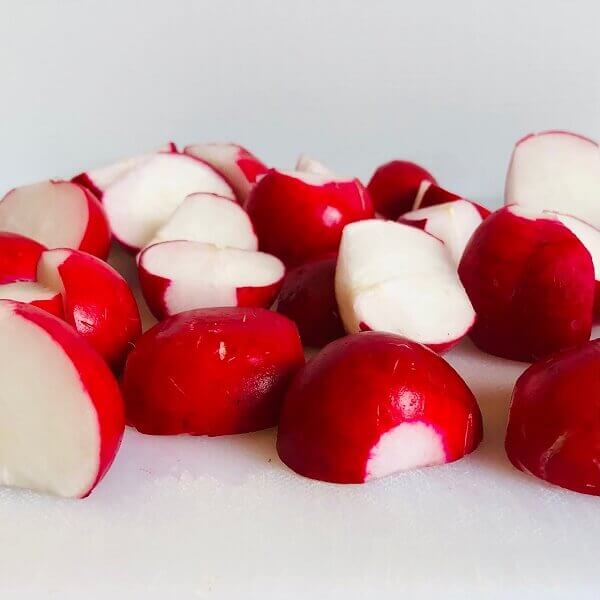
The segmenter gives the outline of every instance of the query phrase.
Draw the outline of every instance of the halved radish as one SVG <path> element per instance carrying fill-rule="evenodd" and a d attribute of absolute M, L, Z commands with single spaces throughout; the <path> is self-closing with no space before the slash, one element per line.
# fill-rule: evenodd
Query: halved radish
<path fill-rule="evenodd" d="M 103 202 L 114 236 L 126 247 L 136 251 L 147 244 L 189 194 L 197 192 L 207 192 L 234 198 L 233 191 L 224 179 L 208 164 L 190 156 L 172 153 L 158 153 L 118 179 L 105 190 Z"/>
<path fill-rule="evenodd" d="M 46 248 L 41 244 L 27 237 L 12 233 L 0 231 L 0 284 L 11 283 L 17 281 L 33 281 L 36 277 L 36 270 L 38 261 L 41 254 Z"/>
<path fill-rule="evenodd" d="M 334 177 L 334 173 L 322 163 L 305 154 L 301 154 L 298 158 L 295 168 L 296 171 L 312 173 L 323 175 L 329 177 Z"/>
<path fill-rule="evenodd" d="M 248 202 L 247 209 L 258 236 L 260 249 L 278 257 L 287 265 L 295 265 L 337 251 L 344 226 L 352 222 L 372 217 L 374 213 L 368 193 L 357 179 L 345 179 L 309 172 L 285 172 L 271 170 L 258 181 L 253 189 Z"/>
<path fill-rule="evenodd" d="M 284 463 L 300 474 L 310 478 L 339 483 L 360 483 L 402 471 L 452 462 L 475 450 L 482 439 L 482 417 L 475 398 L 463 380 L 443 359 L 420 344 L 399 336 L 376 332 L 366 332 L 332 342 L 307 364 L 295 377 L 283 403 L 277 438 L 277 451 Z"/>
<path fill-rule="evenodd" d="M 402 335 L 440 351 L 447 349 L 456 343 L 469 331 L 475 320 L 475 313 L 447 251 L 442 242 L 422 230 L 401 223 L 379 220 L 369 220 L 349 225 L 344 229 L 336 273 L 336 295 L 341 316 L 347 331 L 351 333 L 367 330 L 385 331 Z"/>
<path fill-rule="evenodd" d="M 161 147 L 155 152 L 127 158 L 106 166 L 92 169 L 75 176 L 70 180 L 85 187 L 95 194 L 98 199 L 101 200 L 104 192 L 108 187 L 123 175 L 145 162 L 157 153 L 172 153 L 177 152 L 177 148 L 173 142 L 169 142 Z"/>
<path fill-rule="evenodd" d="M 150 309 L 158 319 L 194 308 L 244 306 L 269 307 L 277 296 L 285 271 L 283 264 L 275 257 L 264 253 L 228 248 L 219 248 L 211 244 L 189 241 L 171 241 L 153 245 L 143 250 L 138 259 L 139 278 L 142 291 Z"/>
<path fill-rule="evenodd" d="M 60 318 L 63 318 L 63 301 L 60 292 L 46 288 L 38 283 L 31 281 L 18 281 L 11 283 L 7 283 L 0 285 L 0 299 L 12 300 L 35 306 Z"/>
<path fill-rule="evenodd" d="M 117 382 L 98 354 L 65 323 L 41 310 L 21 303 L 2 300 L 0 304 L 0 376 L 3 391 L 0 408 L 0 484 L 68 497 L 86 497 L 108 470 L 117 452 L 124 429 L 124 413 L 122 400 Z"/>
<path fill-rule="evenodd" d="M 181 240 L 196 241 L 214 244 L 220 247 L 228 247 L 246 250 L 258 250 L 258 241 L 253 226 L 246 212 L 234 201 L 224 197 L 206 193 L 198 193 L 187 196 L 183 202 L 175 211 L 171 217 L 157 232 L 148 245 L 166 241 Z"/>
<path fill-rule="evenodd" d="M 442 204 L 439 204 L 416 210 L 403 214 L 398 221 L 422 229 L 442 241 L 447 248 L 454 262 L 458 265 L 463 252 L 472 234 L 486 216 L 490 214 L 488 210 L 462 198 Z"/>
<path fill-rule="evenodd" d="M 210 143 L 187 146 L 183 152 L 204 161 L 210 165 L 226 179 L 235 192 L 238 201 L 242 206 L 246 204 L 250 192 L 254 184 L 260 176 L 267 172 L 268 168 L 254 155 L 240 145 L 229 143 Z"/>
<path fill-rule="evenodd" d="M 572 215 L 600 228 L 600 148 L 596 142 L 578 134 L 562 131 L 548 131 L 529 135 L 517 142 L 512 155 L 506 179 L 505 204 L 518 204 L 540 211 L 545 209 Z"/>
<path fill-rule="evenodd" d="M 96 198 L 90 191 L 75 183 L 63 181 L 46 181 L 13 189 L 0 200 L 0 229 L 28 237 L 49 248 L 65 247 L 82 250 L 103 259 L 107 257 L 110 244 L 110 232 L 107 220 L 102 207 Z"/>

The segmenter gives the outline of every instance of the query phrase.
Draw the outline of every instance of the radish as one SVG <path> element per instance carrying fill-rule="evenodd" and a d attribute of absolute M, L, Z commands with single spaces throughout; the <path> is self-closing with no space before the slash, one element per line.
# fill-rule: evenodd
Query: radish
<path fill-rule="evenodd" d="M 580 135 L 564 131 L 547 131 L 529 135 L 517 142 L 512 155 L 506 179 L 505 196 L 506 204 L 519 204 L 539 211 L 546 209 L 575 216 L 600 229 L 600 148 L 596 142 Z"/>
<path fill-rule="evenodd" d="M 578 238 L 553 214 L 535 212 L 515 205 L 501 209 L 486 219 L 474 233 L 463 255 L 459 268 L 460 277 L 477 313 L 477 320 L 470 334 L 476 345 L 486 352 L 514 360 L 532 361 L 556 351 L 576 345 L 589 339 L 592 323 L 595 281 L 593 261 L 590 254 Z"/>
<path fill-rule="evenodd" d="M 490 214 L 488 210 L 469 201 L 462 199 L 457 200 L 411 211 L 402 215 L 398 220 L 399 222 L 417 227 L 429 233 L 444 243 L 456 265 L 460 262 L 462 254 L 472 234 L 486 216 Z"/>
<path fill-rule="evenodd" d="M 461 283 L 447 251 L 442 242 L 422 230 L 401 223 L 379 220 L 368 220 L 346 226 L 344 230 L 338 258 L 335 281 L 336 295 L 341 316 L 347 332 L 352 333 L 367 330 L 385 331 L 402 335 L 440 351 L 446 350 L 460 340 L 471 328 L 475 319 L 475 312 Z"/>
<path fill-rule="evenodd" d="M 292 376 L 304 363 L 303 349 L 295 326 L 292 322 L 275 312 L 253 308 L 214 308 L 189 311 L 170 317 L 154 326 L 141 337 L 127 360 L 123 384 L 129 423 L 143 433 L 165 435 L 187 433 L 198 435 L 224 435 L 248 432 L 274 426 L 278 420 L 282 399 Z"/>
<path fill-rule="evenodd" d="M 49 248 L 65 247 L 82 250 L 103 259 L 107 257 L 110 245 L 110 232 L 105 214 L 100 204 L 93 194 L 78 184 L 64 181 L 46 181 L 13 189 L 0 200 L 0 229 L 28 237 Z"/>
<path fill-rule="evenodd" d="M 420 185 L 411 210 L 415 210 L 423 208 L 431 207 L 456 201 L 461 199 L 461 197 L 444 189 L 428 180 L 423 180 Z"/>
<path fill-rule="evenodd" d="M 0 299 L 16 301 L 34 306 L 44 310 L 60 318 L 63 318 L 63 301 L 60 293 L 54 290 L 48 289 L 37 283 L 32 281 L 18 281 L 11 283 L 0 284 Z"/>
<path fill-rule="evenodd" d="M 47 250 L 42 254 L 37 269 L 37 282 L 47 289 L 61 293 L 63 301 L 64 319 L 114 368 L 118 370 L 122 365 L 132 343 L 141 333 L 140 315 L 133 295 L 124 279 L 109 265 L 90 255 L 77 251 L 65 249 Z"/>
<path fill-rule="evenodd" d="M 277 258 L 264 253 L 225 248 L 199 242 L 185 241 L 169 241 L 149 246 L 138 257 L 138 266 L 140 285 L 148 306 L 157 319 L 195 308 L 237 306 L 270 307 L 280 289 L 285 270 L 283 264 Z"/>
<path fill-rule="evenodd" d="M 373 216 L 372 205 L 366 190 L 357 179 L 342 179 L 310 172 L 294 172 L 290 173 L 271 170 L 261 178 L 253 189 L 248 202 L 247 209 L 258 236 L 260 249 L 281 259 L 286 265 L 291 266 L 337 251 L 343 229 L 346 224 Z"/>
<path fill-rule="evenodd" d="M 36 277 L 36 270 L 38 261 L 41 254 L 46 248 L 41 244 L 29 238 L 16 234 L 0 231 L 0 284 L 10 283 L 18 281 L 33 281 Z"/>
<path fill-rule="evenodd" d="M 210 165 L 225 178 L 234 191 L 238 201 L 241 205 L 245 205 L 251 190 L 258 178 L 269 170 L 257 157 L 241 146 L 230 143 L 210 143 L 188 146 L 183 150 L 186 154 L 200 159 Z"/>
<path fill-rule="evenodd" d="M 122 176 L 148 160 L 157 153 L 177 153 L 177 148 L 173 142 L 169 142 L 160 148 L 154 153 L 150 153 L 127 158 L 112 164 L 81 173 L 73 177 L 71 181 L 79 184 L 88 189 L 100 200 L 101 200 L 105 190 L 118 179 Z"/>
<path fill-rule="evenodd" d="M 223 178 L 208 164 L 186 155 L 178 154 L 164 154 L 158 153 L 118 179 L 104 191 L 103 202 L 114 236 L 127 248 L 138 250 L 147 244 L 189 194 L 197 192 L 210 192 L 230 198 L 234 197 L 233 191 Z"/>
<path fill-rule="evenodd" d="M 196 241 L 210 243 L 222 247 L 228 247 L 246 250 L 258 250 L 258 241 L 253 226 L 246 212 L 234 201 L 224 197 L 206 193 L 190 194 L 175 211 L 171 217 L 157 232 L 148 245 L 165 241 L 182 240 Z"/>
<path fill-rule="evenodd" d="M 414 204 L 421 185 L 424 182 L 436 184 L 436 180 L 428 171 L 416 164 L 408 161 L 393 160 L 377 168 L 368 184 L 367 188 L 375 208 L 376 212 L 389 219 L 396 219 L 401 215 L 416 208 Z"/>
<path fill-rule="evenodd" d="M 299 474 L 315 479 L 339 483 L 361 483 L 397 472 L 456 461 L 476 449 L 482 438 L 482 417 L 474 396 L 460 376 L 440 357 L 420 344 L 399 336 L 376 332 L 367 332 L 337 340 L 326 347 L 303 368 L 294 379 L 284 400 L 277 437 L 277 451 L 282 461 Z"/>
<path fill-rule="evenodd" d="M 123 404 L 117 382 L 98 354 L 65 323 L 41 310 L 21 303 L 2 300 L 0 304 L 0 378 L 3 390 L 0 405 L 0 421 L 2 428 L 0 447 L 0 484 L 68 497 L 85 497 L 93 490 L 111 465 L 120 444 L 124 428 Z"/>
<path fill-rule="evenodd" d="M 505 443 L 507 455 L 514 466 L 520 470 L 559 486 L 582 493 L 600 496 L 600 340 L 594 340 L 576 348 L 564 351 L 530 366 L 517 381 L 513 394 Z"/>
<path fill-rule="evenodd" d="M 330 169 L 320 162 L 305 154 L 301 154 L 298 158 L 295 168 L 296 171 L 303 172 L 312 173 L 329 177 L 335 177 L 334 173 Z"/>
<path fill-rule="evenodd" d="M 310 261 L 289 271 L 284 278 L 277 305 L 277 311 L 293 320 L 297 326 L 302 340 L 305 345 L 316 347 L 321 347 L 334 340 L 345 335 L 345 331 L 340 317 L 335 294 L 335 275 L 337 256 L 333 255 Z"/>

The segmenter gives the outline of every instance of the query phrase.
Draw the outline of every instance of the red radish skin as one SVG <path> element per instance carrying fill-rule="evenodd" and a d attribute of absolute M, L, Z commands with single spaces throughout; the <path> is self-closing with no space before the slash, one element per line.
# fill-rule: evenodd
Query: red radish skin
<path fill-rule="evenodd" d="M 529 216 L 517 207 L 505 207 L 487 218 L 474 233 L 464 253 L 459 268 L 459 275 L 477 313 L 477 320 L 469 335 L 478 347 L 486 352 L 509 359 L 531 362 L 555 352 L 588 341 L 591 332 L 595 284 L 593 262 L 588 251 L 569 229 L 554 219 L 538 214 Z"/>
<path fill-rule="evenodd" d="M 321 347 L 345 335 L 345 331 L 340 317 L 335 294 L 335 273 L 337 256 L 334 255 L 310 261 L 293 269 L 286 274 L 278 300 L 277 311 L 296 322 L 302 340 L 305 345 L 315 347 Z"/>
<path fill-rule="evenodd" d="M 480 410 L 472 393 L 457 373 L 440 357 L 420 344 L 392 334 L 369 332 L 346 337 L 329 344 L 297 374 L 284 400 L 277 438 L 277 450 L 282 461 L 296 472 L 309 478 L 338 483 L 360 483 L 400 471 L 456 461 L 476 449 L 482 438 L 482 422 Z"/>
<path fill-rule="evenodd" d="M 93 193 L 82 187 L 88 202 L 89 217 L 88 224 L 83 237 L 77 249 L 95 256 L 101 259 L 107 259 L 110 250 L 111 234 L 107 218 L 101 205 Z"/>
<path fill-rule="evenodd" d="M 436 180 L 428 171 L 416 164 L 408 161 L 393 160 L 378 167 L 368 184 L 367 188 L 370 195 L 376 212 L 386 218 L 395 220 L 403 213 L 413 210 L 415 200 L 421 184 L 425 181 L 436 184 Z"/>
<path fill-rule="evenodd" d="M 65 320 L 116 370 L 120 369 L 134 341 L 141 333 L 141 322 L 138 308 L 130 288 L 120 274 L 107 264 L 88 254 L 72 250 L 59 249 L 43 252 L 38 267 L 38 282 L 51 289 L 56 289 L 62 291 Z"/>
<path fill-rule="evenodd" d="M 517 469 L 564 488 L 585 494 L 600 496 L 600 340 L 594 340 L 576 348 L 561 352 L 530 366 L 517 381 L 513 394 L 505 443 L 508 458 Z"/>
<path fill-rule="evenodd" d="M 304 363 L 303 349 L 295 325 L 285 317 L 264 309 L 232 308 L 216 308 L 188 311 L 171 317 L 154 326 L 141 337 L 127 360 L 123 383 L 129 423 L 143 433 L 159 435 L 193 434 L 214 436 L 249 432 L 274 426 L 278 421 L 281 403 L 291 378 Z"/>
<path fill-rule="evenodd" d="M 253 188 L 248 202 L 247 209 L 259 239 L 259 249 L 278 257 L 288 266 L 294 266 L 315 258 L 337 251 L 344 226 L 352 222 L 373 217 L 373 208 L 368 194 L 358 179 L 344 180 L 314 173 L 301 172 L 287 173 L 271 169 Z"/>
<path fill-rule="evenodd" d="M 73 329 L 57 318 L 43 311 L 25 304 L 3 300 L 0 305 L 3 316 L 0 320 L 1 338 L 15 334 L 14 326 L 33 328 L 37 335 L 54 343 L 58 354 L 65 357 L 72 370 L 72 376 L 77 378 L 73 383 L 80 390 L 82 401 L 88 404 L 94 416 L 93 430 L 95 439 L 92 446 L 97 446 L 96 457 L 87 467 L 85 475 L 88 481 L 76 490 L 72 485 L 65 489 L 65 482 L 59 480 L 65 476 L 66 465 L 52 465 L 41 447 L 40 456 L 44 456 L 44 472 L 53 467 L 57 469 L 57 481 L 43 489 L 36 487 L 36 482 L 31 480 L 31 465 L 25 464 L 20 467 L 26 473 L 27 485 L 22 485 L 13 477 L 10 484 L 65 496 L 82 498 L 88 496 L 105 475 L 112 463 L 120 445 L 124 430 L 124 407 L 118 383 L 102 359 Z M 31 395 L 27 392 L 28 382 L 24 380 L 20 383 L 24 395 L 19 399 L 21 420 L 24 420 L 25 410 L 32 401 Z M 31 364 L 31 375 L 41 376 L 47 365 L 32 349 L 31 356 L 23 357 L 24 361 L 35 356 L 36 362 Z M 47 437 L 48 429 L 53 427 L 56 418 L 66 418 L 57 398 L 56 409 L 60 411 L 45 423 L 43 437 Z M 15 373 L 8 361 L 0 361 L 0 369 L 11 369 L 0 375 L 4 386 Z M 90 449 L 91 441 L 79 449 L 83 461 Z M 5 464 L 1 470 L 6 478 L 7 468 Z M 46 392 L 51 395 L 54 391 L 51 385 Z M 56 439 L 53 444 L 61 444 L 64 440 Z M 29 438 L 27 443 L 34 444 L 36 439 Z M 13 437 L 21 433 L 13 430 Z M 9 323 L 14 328 L 8 331 Z M 76 414 L 81 418 L 82 411 Z M 28 429 L 28 436 L 33 433 Z M 78 435 L 75 429 L 73 435 Z"/>
<path fill-rule="evenodd" d="M 46 248 L 41 244 L 31 239 L 18 234 L 0 231 L 0 284 L 11 283 L 17 281 L 34 281 L 36 277 L 36 270 L 38 261 L 41 254 Z"/>
<path fill-rule="evenodd" d="M 428 181 L 424 181 L 421 185 L 413 206 L 413 211 L 458 201 L 465 201 L 469 202 L 476 208 L 482 219 L 484 219 L 491 214 L 490 210 L 480 204 L 464 198 Z"/>

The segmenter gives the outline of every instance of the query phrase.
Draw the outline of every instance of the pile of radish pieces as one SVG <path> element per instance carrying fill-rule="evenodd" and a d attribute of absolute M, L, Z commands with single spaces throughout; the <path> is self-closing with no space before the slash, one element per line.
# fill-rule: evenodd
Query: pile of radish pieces
<path fill-rule="evenodd" d="M 551 131 L 525 137 L 515 145 L 507 174 L 504 207 L 495 212 L 441 188 L 430 173 L 414 163 L 395 160 L 378 168 L 365 188 L 358 179 L 340 177 L 315 160 L 302 155 L 294 171 L 270 169 L 243 147 L 232 144 L 206 144 L 177 149 L 172 143 L 154 152 L 74 176 L 70 181 L 47 181 L 10 190 L 0 203 L 0 483 L 68 497 L 86 497 L 110 468 L 127 424 L 148 435 L 231 435 L 278 426 L 277 450 L 283 462 L 300 475 L 329 482 L 360 483 L 401 471 L 455 461 L 477 449 L 483 434 L 482 416 L 472 391 L 441 355 L 467 335 L 481 351 L 508 359 L 533 363 L 517 381 L 513 394 L 505 445 L 508 458 L 518 469 L 570 490 L 600 496 L 600 340 L 589 341 L 595 316 L 600 314 L 600 147 L 590 139 L 569 132 Z M 158 322 L 143 334 L 138 306 L 127 281 L 106 262 L 112 240 L 127 249 L 136 265 L 141 293 Z M 321 349 L 305 364 L 305 347 Z"/>

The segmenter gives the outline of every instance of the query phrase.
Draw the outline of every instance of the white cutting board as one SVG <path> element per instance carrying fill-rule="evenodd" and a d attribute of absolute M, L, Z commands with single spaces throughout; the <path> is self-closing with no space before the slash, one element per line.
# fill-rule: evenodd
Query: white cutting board
<path fill-rule="evenodd" d="M 150 437 L 128 429 L 113 468 L 92 495 L 84 501 L 59 500 L 27 492 L 0 488 L 0 597 L 5 598 L 109 598 L 312 599 L 531 598 L 600 598 L 600 499 L 561 490 L 518 472 L 508 462 L 502 449 L 506 418 L 513 383 L 526 365 L 483 355 L 466 340 L 446 356 L 473 389 L 484 415 L 485 439 L 476 453 L 454 464 L 397 475 L 365 485 L 334 485 L 307 480 L 293 473 L 279 461 L 274 446 L 275 430 L 222 438 Z M 131 276 L 133 262 L 117 251 L 112 261 Z"/>

